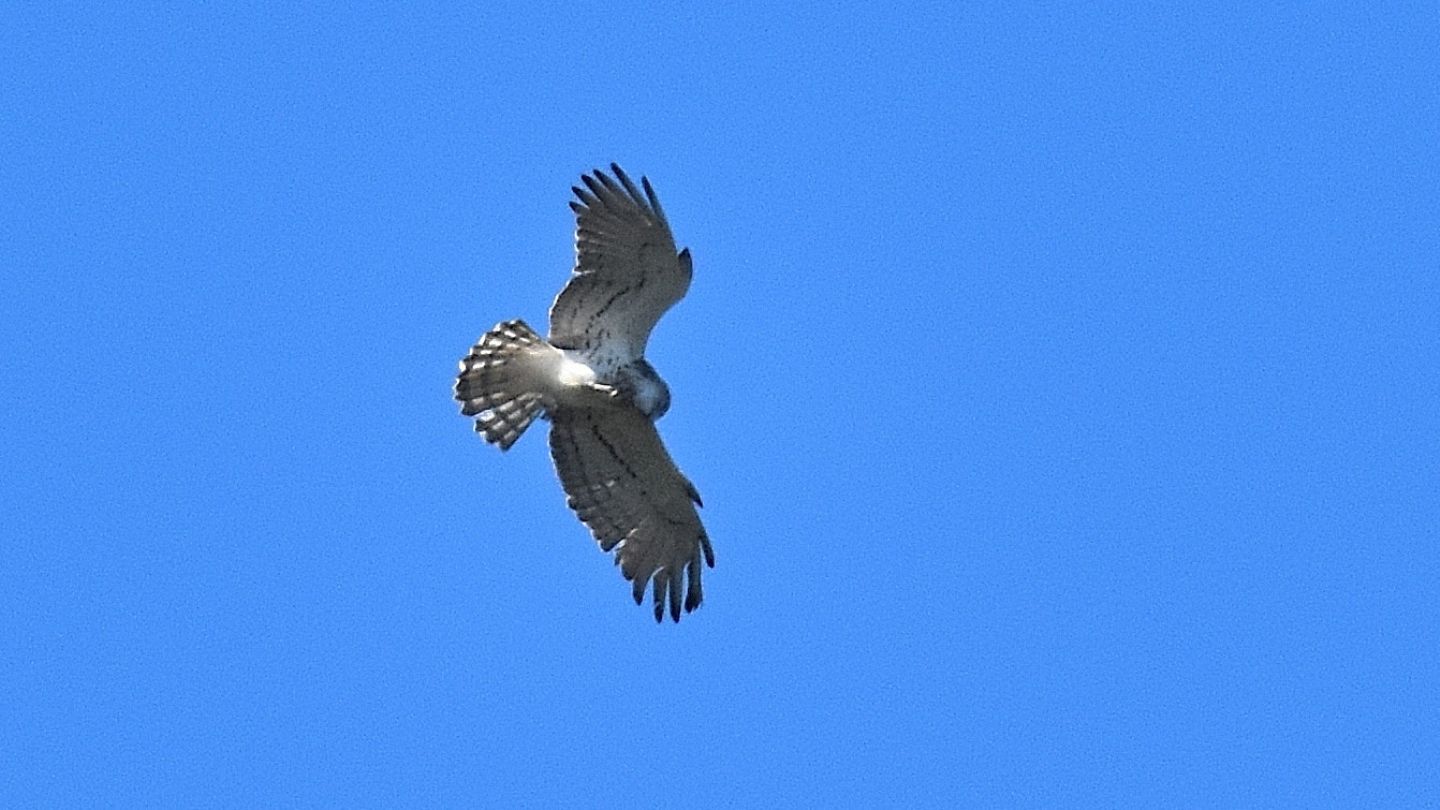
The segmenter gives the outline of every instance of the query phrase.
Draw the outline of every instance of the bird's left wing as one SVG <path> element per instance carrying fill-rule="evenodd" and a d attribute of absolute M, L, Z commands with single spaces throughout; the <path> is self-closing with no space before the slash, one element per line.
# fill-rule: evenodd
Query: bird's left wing
<path fill-rule="evenodd" d="M 635 603 L 642 604 L 647 581 L 652 581 L 655 620 L 661 621 L 667 605 L 672 619 L 678 622 L 682 607 L 682 586 L 689 582 L 683 597 L 683 610 L 689 613 L 702 602 L 701 561 L 713 568 L 714 552 L 695 508 L 700 502 L 699 495 L 668 454 L 653 423 L 633 406 L 589 409 L 561 409 L 554 413 L 550 439 L 552 456 L 569 505 L 592 531 L 603 550 L 616 552 L 616 561 L 626 579 L 632 581 Z"/>
<path fill-rule="evenodd" d="M 578 200 L 570 203 L 577 217 L 575 269 L 570 280 L 557 297 L 550 310 L 550 341 L 556 346 L 609 356 L 614 362 L 625 363 L 642 357 L 650 334 L 661 315 L 687 292 L 693 272 L 688 250 L 677 255 L 674 239 L 662 208 L 647 178 L 641 177 L 641 189 L 615 164 L 610 165 L 614 178 L 599 170 L 581 177 L 584 187 L 572 188 Z"/>

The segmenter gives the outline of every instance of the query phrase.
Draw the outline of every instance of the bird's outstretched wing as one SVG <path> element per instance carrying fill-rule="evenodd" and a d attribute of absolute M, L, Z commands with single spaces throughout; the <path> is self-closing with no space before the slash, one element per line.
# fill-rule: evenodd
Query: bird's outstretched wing
<path fill-rule="evenodd" d="M 552 456 L 569 505 L 592 531 L 604 551 L 616 551 L 616 561 L 626 579 L 633 582 L 633 599 L 641 605 L 647 581 L 652 581 L 655 620 L 661 621 L 667 604 L 672 619 L 678 622 L 682 607 L 682 586 L 688 575 L 688 586 L 683 597 L 683 611 L 690 612 L 702 602 L 701 561 L 713 568 L 714 552 L 695 508 L 700 496 L 670 458 L 652 422 L 637 409 L 626 407 L 558 410 L 554 413 L 550 439 Z"/>
<path fill-rule="evenodd" d="M 601 170 L 582 176 L 583 187 L 572 188 L 578 200 L 570 203 L 577 216 L 576 248 L 577 260 L 573 275 L 550 309 L 550 342 L 558 347 L 575 349 L 620 365 L 642 357 L 650 334 L 661 315 L 687 292 L 693 271 L 688 250 L 677 255 L 673 237 L 661 206 L 647 178 L 640 179 L 643 191 L 614 163 L 610 164 L 614 179 Z"/>

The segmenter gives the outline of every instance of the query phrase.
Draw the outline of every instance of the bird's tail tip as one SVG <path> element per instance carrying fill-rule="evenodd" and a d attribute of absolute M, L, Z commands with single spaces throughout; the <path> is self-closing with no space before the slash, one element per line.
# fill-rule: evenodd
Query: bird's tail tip
<path fill-rule="evenodd" d="M 525 382 L 532 358 L 549 345 L 522 320 L 510 320 L 498 324 L 481 338 L 459 364 L 459 372 L 454 387 L 454 396 L 460 403 L 463 415 L 476 417 L 475 431 L 502 450 L 507 450 L 545 408 L 542 395 Z"/>

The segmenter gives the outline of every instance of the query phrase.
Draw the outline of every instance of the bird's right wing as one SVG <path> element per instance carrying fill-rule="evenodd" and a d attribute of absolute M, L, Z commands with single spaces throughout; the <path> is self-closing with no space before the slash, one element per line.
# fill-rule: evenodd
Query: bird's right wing
<path fill-rule="evenodd" d="M 700 503 L 699 495 L 668 454 L 653 423 L 637 409 L 627 406 L 590 409 L 561 409 L 554 413 L 550 441 L 552 457 L 570 506 L 590 529 L 604 551 L 616 551 L 616 561 L 626 579 L 633 582 L 632 592 L 637 605 L 643 602 L 646 583 L 653 580 L 654 616 L 661 621 L 667 604 L 672 619 L 678 622 L 682 607 L 681 591 L 688 574 L 688 585 L 683 600 L 683 611 L 690 612 L 702 602 L 701 561 L 713 568 L 714 554 L 695 507 Z"/>
<path fill-rule="evenodd" d="M 650 334 L 661 315 L 685 294 L 691 282 L 692 266 L 688 250 L 677 255 L 675 242 L 664 213 L 647 178 L 640 179 L 643 191 L 615 164 L 610 165 L 616 179 L 599 170 L 581 177 L 585 187 L 572 188 L 578 201 L 570 203 L 577 216 L 576 245 L 577 257 L 573 276 L 554 301 L 550 311 L 550 342 L 562 348 L 584 350 L 589 356 L 605 356 L 618 365 L 642 358 Z"/>

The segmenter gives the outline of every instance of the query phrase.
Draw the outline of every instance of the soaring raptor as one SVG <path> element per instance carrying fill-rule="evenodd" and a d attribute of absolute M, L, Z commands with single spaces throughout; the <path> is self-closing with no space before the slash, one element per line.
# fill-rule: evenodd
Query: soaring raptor
<path fill-rule="evenodd" d="M 713 568 L 714 553 L 696 509 L 701 497 L 668 454 L 653 423 L 670 408 L 669 388 L 643 356 L 649 336 L 661 315 L 686 294 L 693 274 L 689 249 L 678 252 L 666 218 L 647 177 L 638 186 L 613 162 L 613 178 L 600 170 L 584 176 L 570 205 L 577 217 L 576 263 L 572 276 L 551 306 L 549 338 L 542 338 L 521 320 L 504 321 L 485 334 L 462 361 L 453 393 L 465 415 L 476 417 L 475 430 L 503 451 L 539 416 L 550 420 L 550 452 L 569 504 L 606 552 L 612 552 L 639 605 L 648 582 L 652 583 L 655 619 L 661 622 L 667 605 L 672 619 L 678 622 L 682 607 L 688 613 L 702 603 L 701 560 Z"/>

